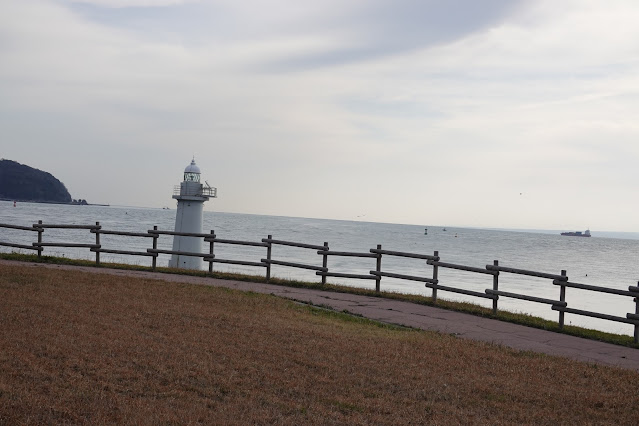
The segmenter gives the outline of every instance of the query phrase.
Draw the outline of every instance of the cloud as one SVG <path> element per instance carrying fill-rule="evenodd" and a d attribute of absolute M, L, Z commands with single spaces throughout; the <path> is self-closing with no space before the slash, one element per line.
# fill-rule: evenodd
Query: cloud
<path fill-rule="evenodd" d="M 259 1 L 234 2 L 226 1 L 177 2 L 167 1 L 118 1 L 115 8 L 106 1 L 73 2 L 74 10 L 88 18 L 105 24 L 123 28 L 157 39 L 176 40 L 190 45 L 208 44 L 212 38 L 238 43 L 277 42 L 281 40 L 299 40 L 298 49 L 275 53 L 261 65 L 265 69 L 279 71 L 298 69 L 302 70 L 350 63 L 382 57 L 453 41 L 498 24 L 527 2 L 523 0 L 487 0 L 480 3 L 463 0 L 413 0 L 327 1 L 315 4 L 300 3 L 280 0 L 266 3 Z M 163 7 L 148 8 L 154 5 Z"/>
<path fill-rule="evenodd" d="M 368 220 L 468 224 L 477 226 L 553 228 L 552 223 L 580 214 L 604 217 L 606 207 L 633 212 L 631 194 L 639 173 L 633 163 L 638 156 L 636 111 L 639 106 L 638 6 L 633 2 L 480 2 L 443 2 L 329 1 L 309 4 L 281 0 L 270 2 L 119 2 L 117 9 L 97 2 L 7 1 L 0 6 L 0 93 L 0 137 L 8 141 L 1 155 L 52 172 L 63 180 L 74 196 L 96 202 L 153 206 L 166 206 L 171 190 L 194 153 L 209 182 L 220 189 L 221 198 L 209 207 L 229 211 L 353 219 L 365 209 Z M 499 207 L 499 198 L 509 193 L 530 193 L 538 205 Z M 548 205 L 559 206 L 569 193 L 571 208 L 548 213 Z M 594 205 L 585 188 L 597 188 L 599 202 Z M 626 216 L 620 222 L 639 225 L 636 218 Z M 133 182 L 144 191 L 128 190 Z"/>
<path fill-rule="evenodd" d="M 202 1 L 203 0 L 57 0 L 69 4 L 80 4 L 93 5 L 108 8 L 125 8 L 142 7 L 146 8 L 171 6 Z"/>
<path fill-rule="evenodd" d="M 276 58 L 270 65 L 276 69 L 304 69 L 345 64 L 399 54 L 408 51 L 427 48 L 461 39 L 474 33 L 500 24 L 502 20 L 520 7 L 525 2 L 494 0 L 479 3 L 460 0 L 445 1 L 441 0 L 418 1 L 414 0 L 392 1 L 378 0 L 374 1 L 361 2 L 334 15 L 324 17 L 306 26 L 306 30 L 327 31 L 343 35 L 339 43 L 328 49 L 305 51 L 288 58 Z"/>

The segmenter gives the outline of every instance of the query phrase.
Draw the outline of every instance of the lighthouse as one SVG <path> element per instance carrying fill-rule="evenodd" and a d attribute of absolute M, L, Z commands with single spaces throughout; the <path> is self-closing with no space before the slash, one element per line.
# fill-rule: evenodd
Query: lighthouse
<path fill-rule="evenodd" d="M 200 182 L 201 176 L 200 169 L 193 159 L 184 171 L 184 181 L 174 188 L 173 198 L 177 200 L 177 209 L 175 225 L 175 232 L 202 234 L 203 218 L 203 204 L 211 198 L 216 198 L 216 189 L 209 186 L 207 181 L 205 186 Z M 198 237 L 174 235 L 172 250 L 191 253 L 202 253 L 202 239 Z M 169 267 L 185 269 L 201 269 L 203 260 L 199 257 L 173 254 L 169 262 Z"/>

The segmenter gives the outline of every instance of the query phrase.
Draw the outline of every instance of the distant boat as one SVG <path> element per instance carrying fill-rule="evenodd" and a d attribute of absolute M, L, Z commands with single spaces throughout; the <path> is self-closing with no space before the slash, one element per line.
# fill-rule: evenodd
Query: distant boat
<path fill-rule="evenodd" d="M 447 231 L 447 229 L 445 228 L 443 228 L 443 231 Z"/>
<path fill-rule="evenodd" d="M 591 237 L 591 235 L 590 230 L 586 230 L 586 231 L 582 233 L 581 231 L 571 232 L 562 232 L 561 235 L 564 236 L 568 236 L 587 237 Z"/>

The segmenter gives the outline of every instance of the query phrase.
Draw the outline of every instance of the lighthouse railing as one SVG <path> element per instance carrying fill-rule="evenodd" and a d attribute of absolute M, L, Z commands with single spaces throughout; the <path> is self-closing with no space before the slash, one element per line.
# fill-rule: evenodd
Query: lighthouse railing
<path fill-rule="evenodd" d="M 211 198 L 217 198 L 217 188 L 213 187 L 200 186 L 200 187 L 193 188 L 187 187 L 182 189 L 180 185 L 174 186 L 173 196 L 205 196 Z"/>

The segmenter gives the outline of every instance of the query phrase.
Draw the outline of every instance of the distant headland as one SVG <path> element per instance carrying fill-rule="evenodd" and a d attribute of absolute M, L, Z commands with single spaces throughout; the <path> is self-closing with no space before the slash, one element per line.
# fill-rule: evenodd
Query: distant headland
<path fill-rule="evenodd" d="M 0 159 L 0 200 L 30 202 L 62 204 L 85 205 L 90 205 L 85 199 L 73 199 L 64 184 L 50 173 L 33 168 L 8 159 Z"/>

